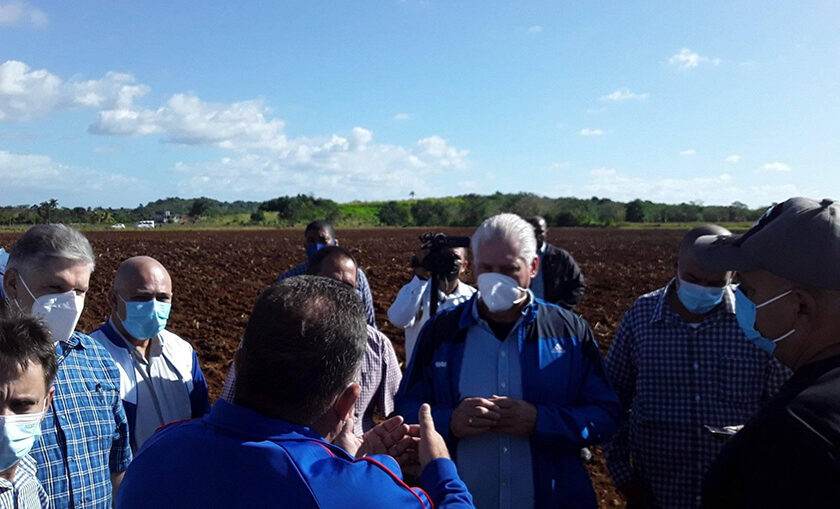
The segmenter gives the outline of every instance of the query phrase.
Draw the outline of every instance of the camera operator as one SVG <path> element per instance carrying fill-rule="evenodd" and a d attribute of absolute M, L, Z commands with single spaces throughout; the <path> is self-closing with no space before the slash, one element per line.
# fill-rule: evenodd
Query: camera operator
<path fill-rule="evenodd" d="M 435 247 L 430 235 L 426 234 L 420 238 L 425 241 L 420 250 L 412 257 L 411 264 L 414 270 L 414 276 L 410 282 L 401 288 L 395 300 L 388 310 L 388 319 L 393 325 L 405 329 L 405 344 L 406 366 L 409 364 L 419 332 L 430 316 L 431 287 L 430 280 L 432 276 L 431 268 L 438 264 L 448 265 L 448 270 L 441 270 L 438 276 L 438 300 L 437 311 L 454 307 L 470 299 L 476 291 L 473 287 L 464 283 L 460 279 L 468 269 L 467 247 Z"/>

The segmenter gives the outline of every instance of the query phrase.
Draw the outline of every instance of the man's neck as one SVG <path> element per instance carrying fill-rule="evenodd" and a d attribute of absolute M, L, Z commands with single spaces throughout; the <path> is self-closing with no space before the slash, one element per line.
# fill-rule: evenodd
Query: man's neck
<path fill-rule="evenodd" d="M 19 463 L 17 463 L 5 471 L 0 472 L 0 478 L 6 479 L 10 482 L 14 482 L 15 476 L 16 471 Z"/>
<path fill-rule="evenodd" d="M 451 282 L 447 281 L 446 285 L 439 289 L 446 295 L 449 295 L 455 292 L 458 289 L 460 282 L 459 278 Z"/>
<path fill-rule="evenodd" d="M 529 298 L 507 310 L 499 312 L 490 312 L 483 301 L 479 298 L 478 303 L 478 312 L 480 317 L 489 322 L 503 324 L 514 324 L 522 315 L 522 309 L 531 302 Z"/>

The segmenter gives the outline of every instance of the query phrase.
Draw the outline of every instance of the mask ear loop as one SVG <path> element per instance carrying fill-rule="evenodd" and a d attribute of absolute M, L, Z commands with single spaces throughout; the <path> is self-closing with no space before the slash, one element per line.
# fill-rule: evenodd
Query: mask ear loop
<path fill-rule="evenodd" d="M 792 293 L 794 289 L 791 289 L 775 297 L 770 299 L 759 305 L 754 306 L 756 310 L 778 300 Z M 796 332 L 795 327 L 785 334 L 777 338 L 771 340 L 774 344 L 779 342 L 787 338 Z"/>
<path fill-rule="evenodd" d="M 754 307 L 757 309 L 759 309 L 788 295 L 792 293 L 794 289 L 791 289 L 766 301 L 763 303 Z"/>
<path fill-rule="evenodd" d="M 28 287 L 28 286 L 22 277 L 22 276 L 18 270 L 18 278 L 27 292 L 31 297 L 34 303 L 37 299 Z M 23 310 L 16 296 L 14 300 L 20 311 L 23 312 Z"/>

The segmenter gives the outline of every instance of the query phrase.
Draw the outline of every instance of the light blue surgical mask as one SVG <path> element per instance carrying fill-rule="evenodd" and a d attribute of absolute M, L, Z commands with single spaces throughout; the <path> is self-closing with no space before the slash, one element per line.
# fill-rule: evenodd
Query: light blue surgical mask
<path fill-rule="evenodd" d="M 16 464 L 29 453 L 35 442 L 41 436 L 41 421 L 43 420 L 46 401 L 46 398 L 41 412 L 26 414 L 0 415 L 0 472 L 7 470 Z"/>
<path fill-rule="evenodd" d="M 755 329 L 756 313 L 758 309 L 778 300 L 792 293 L 791 289 L 770 299 L 758 305 L 754 304 L 738 287 L 735 292 L 736 310 L 736 317 L 739 325 L 748 339 L 762 349 L 772 354 L 776 348 L 776 344 L 794 333 L 796 329 L 793 329 L 779 337 L 774 339 L 769 339 L 762 336 L 760 332 Z"/>
<path fill-rule="evenodd" d="M 120 296 L 125 305 L 126 315 L 122 322 L 123 328 L 134 338 L 140 340 L 150 339 L 158 334 L 165 328 L 171 309 L 171 304 L 154 299 L 146 301 L 126 301 Z"/>
<path fill-rule="evenodd" d="M 724 287 L 707 287 L 684 281 L 683 279 L 678 278 L 677 294 L 681 302 L 691 313 L 701 315 L 710 311 L 722 301 L 724 291 Z"/>

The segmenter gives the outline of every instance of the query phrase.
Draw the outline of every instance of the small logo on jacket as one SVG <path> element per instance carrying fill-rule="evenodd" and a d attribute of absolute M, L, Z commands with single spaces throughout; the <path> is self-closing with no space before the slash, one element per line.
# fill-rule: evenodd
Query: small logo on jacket
<path fill-rule="evenodd" d="M 445 361 L 436 361 L 435 363 L 435 367 L 438 368 L 443 368 L 447 367 L 447 362 Z"/>
<path fill-rule="evenodd" d="M 552 348 L 553 353 L 558 354 L 558 355 L 564 353 L 564 350 L 560 344 L 558 343 Z"/>

